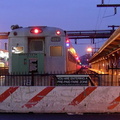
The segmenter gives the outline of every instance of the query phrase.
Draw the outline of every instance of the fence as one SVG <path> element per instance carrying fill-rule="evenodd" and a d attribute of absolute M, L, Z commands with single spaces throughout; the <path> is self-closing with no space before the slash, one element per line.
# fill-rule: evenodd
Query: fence
<path fill-rule="evenodd" d="M 70 76 L 69 74 L 66 78 L 62 78 L 62 81 L 59 81 L 62 84 L 58 84 L 58 83 L 58 78 L 55 76 L 60 75 L 64 75 L 66 74 L 56 73 L 58 74 L 53 73 L 49 74 L 44 73 L 43 75 L 43 73 L 39 74 L 29 73 L 31 74 L 21 73 L 17 73 L 9 74 L 6 67 L 5 69 L 4 67 L 4 70 L 0 71 L 0 86 L 120 86 L 120 75 L 115 75 L 101 74 L 87 73 L 90 77 L 90 79 L 88 80 L 84 79 L 80 79 L 80 78 L 78 75 L 79 79 L 78 77 L 77 79 L 72 77 L 68 79 L 68 77 Z M 82 75 L 84 75 L 83 72 Z"/>
<path fill-rule="evenodd" d="M 93 85 L 90 79 L 89 75 L 83 75 L 71 74 L 67 75 L 69 74 L 37 74 L 33 73 L 29 74 L 21 73 L 23 74 L 18 73 L 20 74 L 16 73 L 17 74 L 13 73 L 15 74 L 3 74 L 5 75 L 1 74 L 0 77 L 0 86 L 86 86 L 90 85 L 94 86 Z"/>
<path fill-rule="evenodd" d="M 50 74 L 52 75 L 48 74 L 50 75 L 42 74 L 43 75 L 37 74 L 13 74 L 11 75 L 7 74 L 9 75 L 4 75 L 3 77 L 3 74 L 0 78 L 0 86 L 56 86 L 56 79 L 52 79 L 54 78 L 54 75 Z"/>

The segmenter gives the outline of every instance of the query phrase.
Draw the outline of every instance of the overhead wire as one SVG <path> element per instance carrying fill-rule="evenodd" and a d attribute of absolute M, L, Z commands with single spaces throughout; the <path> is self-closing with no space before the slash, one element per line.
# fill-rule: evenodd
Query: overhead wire
<path fill-rule="evenodd" d="M 105 15 L 107 11 L 107 7 L 106 7 L 101 18 L 101 8 L 99 8 L 99 10 L 96 23 L 95 29 L 98 29 L 99 30 L 101 25 L 103 21 L 103 18 L 105 18 Z M 100 44 L 98 44 L 102 41 L 99 41 L 99 38 L 98 40 L 95 44 L 97 43 L 97 47 L 100 47 Z M 109 5 L 110 1 L 110 0 L 108 2 Z M 100 19 L 100 20 L 99 21 L 99 19 Z M 105 40 L 104 39 L 104 41 L 105 41 Z"/>

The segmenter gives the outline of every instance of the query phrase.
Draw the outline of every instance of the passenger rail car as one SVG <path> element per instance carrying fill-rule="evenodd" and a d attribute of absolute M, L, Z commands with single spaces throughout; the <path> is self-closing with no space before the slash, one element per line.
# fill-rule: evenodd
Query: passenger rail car
<path fill-rule="evenodd" d="M 12 72 L 21 73 L 28 73 L 32 72 L 37 73 L 63 73 L 61 74 L 69 73 L 73 73 L 79 70 L 80 68 L 80 61 L 78 56 L 75 50 L 72 46 L 66 34 L 66 32 L 59 28 L 43 26 L 35 26 L 27 27 L 23 28 L 18 26 L 10 26 L 12 27 L 12 31 L 10 33 L 8 37 L 9 41 L 8 43 L 9 55 L 9 73 L 14 73 Z"/>

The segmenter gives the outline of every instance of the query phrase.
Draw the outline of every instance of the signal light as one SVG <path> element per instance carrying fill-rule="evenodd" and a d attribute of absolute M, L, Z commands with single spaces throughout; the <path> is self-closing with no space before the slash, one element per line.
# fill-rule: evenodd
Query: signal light
<path fill-rule="evenodd" d="M 42 30 L 38 28 L 34 28 L 33 30 L 32 28 L 30 32 L 34 34 L 37 34 L 42 33 Z"/>
<path fill-rule="evenodd" d="M 70 42 L 68 38 L 66 41 L 66 46 L 69 47 L 70 46 Z"/>
<path fill-rule="evenodd" d="M 69 43 L 70 42 L 68 38 L 66 41 L 66 43 Z"/>
<path fill-rule="evenodd" d="M 56 34 L 59 35 L 62 33 L 58 30 L 57 32 L 56 30 Z"/>

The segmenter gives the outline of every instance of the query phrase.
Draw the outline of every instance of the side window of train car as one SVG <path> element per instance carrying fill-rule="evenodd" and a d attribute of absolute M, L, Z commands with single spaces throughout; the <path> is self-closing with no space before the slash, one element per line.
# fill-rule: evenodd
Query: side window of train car
<path fill-rule="evenodd" d="M 41 40 L 31 40 L 29 46 L 29 50 L 30 52 L 34 52 L 43 51 L 43 41 Z"/>
<path fill-rule="evenodd" d="M 60 46 L 50 46 L 50 56 L 62 56 L 62 47 Z"/>

